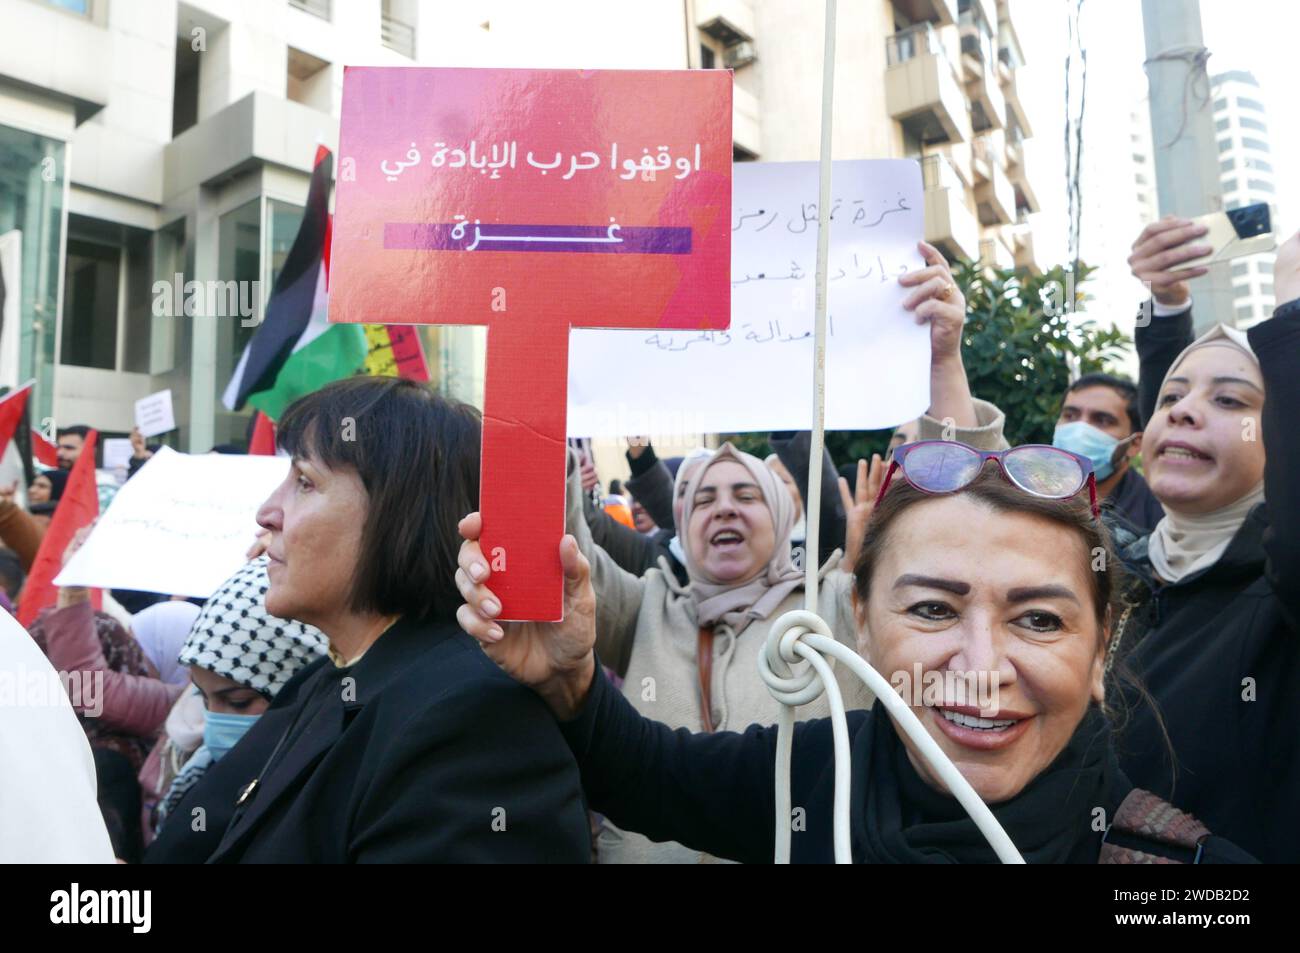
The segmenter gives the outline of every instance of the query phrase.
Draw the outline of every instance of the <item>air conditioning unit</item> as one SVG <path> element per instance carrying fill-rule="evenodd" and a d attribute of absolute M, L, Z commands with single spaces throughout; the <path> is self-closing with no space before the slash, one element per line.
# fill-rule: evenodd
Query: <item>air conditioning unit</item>
<path fill-rule="evenodd" d="M 753 42 L 743 41 L 725 49 L 723 55 L 723 59 L 726 66 L 733 69 L 740 68 L 753 62 L 758 58 Z"/>

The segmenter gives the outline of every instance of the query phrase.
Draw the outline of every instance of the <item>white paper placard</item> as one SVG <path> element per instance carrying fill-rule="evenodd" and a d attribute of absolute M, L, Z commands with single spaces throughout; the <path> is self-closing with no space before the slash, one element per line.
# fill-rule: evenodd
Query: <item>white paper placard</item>
<path fill-rule="evenodd" d="M 573 330 L 570 349 L 568 431 L 571 435 L 603 436 L 809 429 L 812 417 L 812 370 L 817 229 L 818 162 L 740 163 L 734 165 L 731 328 L 726 332 L 594 330 Z M 827 430 L 878 429 L 918 417 L 929 404 L 929 330 L 900 306 L 908 291 L 897 283 L 899 274 L 925 266 L 916 245 L 924 233 L 923 188 L 919 164 L 912 160 L 836 161 L 833 166 L 828 298 L 826 425 Z"/>
<path fill-rule="evenodd" d="M 188 455 L 163 447 L 121 488 L 87 540 L 55 580 L 56 585 L 132 589 L 206 598 L 242 565 L 257 532 L 255 513 L 288 473 L 289 459 L 274 456 L 208 454 Z"/>
<path fill-rule="evenodd" d="M 127 469 L 133 453 L 130 439 L 124 438 L 106 438 L 103 443 L 103 467 L 108 470 Z"/>
<path fill-rule="evenodd" d="M 170 389 L 166 389 L 135 401 L 135 422 L 142 435 L 147 438 L 173 430 L 176 426 L 172 398 Z"/>

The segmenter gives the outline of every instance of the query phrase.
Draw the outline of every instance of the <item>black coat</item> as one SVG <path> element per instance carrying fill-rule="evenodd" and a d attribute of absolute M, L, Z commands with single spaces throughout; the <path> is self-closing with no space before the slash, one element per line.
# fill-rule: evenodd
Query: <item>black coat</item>
<path fill-rule="evenodd" d="M 1154 700 L 1155 708 L 1135 689 L 1126 693 L 1131 719 L 1116 749 L 1125 772 L 1138 784 L 1190 813 L 1264 862 L 1300 862 L 1300 732 L 1293 707 L 1300 690 L 1300 429 L 1293 418 L 1300 407 L 1300 305 L 1293 301 L 1247 333 L 1260 362 L 1266 393 L 1261 429 L 1266 446 L 1265 503 L 1253 510 L 1215 566 L 1170 586 L 1152 579 L 1145 537 L 1121 552 L 1144 585 L 1121 638 L 1120 654 Z M 1138 327 L 1137 343 L 1142 361 L 1144 415 L 1149 418 L 1165 369 L 1192 337 L 1191 314 L 1155 319 L 1149 328 Z M 1169 736 L 1166 742 L 1157 711 Z"/>
<path fill-rule="evenodd" d="M 244 738 L 215 765 L 175 808 L 146 857 L 146 862 L 287 862 L 291 863 L 536 861 L 589 862 L 589 827 L 576 765 L 550 713 L 536 695 L 501 672 L 472 639 L 449 623 L 420 624 L 401 620 L 383 635 L 352 667 L 339 668 L 326 658 L 313 663 L 294 676 Z M 240 808 L 235 803 L 255 778 L 257 782 Z"/>
<path fill-rule="evenodd" d="M 692 733 L 686 729 L 675 730 L 639 714 L 597 667 L 589 695 L 578 715 L 561 727 L 578 761 L 591 806 L 624 829 L 636 831 L 656 841 L 676 841 L 718 857 L 749 863 L 770 863 L 774 855 L 776 726 L 754 725 L 740 732 Z M 791 860 L 795 863 L 833 863 L 833 810 L 835 767 L 832 721 L 826 718 L 795 724 L 790 775 L 791 804 L 799 810 L 802 823 L 791 836 Z M 869 786 L 883 782 L 884 771 L 872 772 L 868 751 L 877 720 L 887 718 L 879 701 L 872 710 L 848 710 L 846 719 L 852 756 L 850 810 L 854 861 L 863 862 L 864 806 Z M 1097 863 L 1105 831 L 1093 831 L 1090 821 L 1097 806 L 1111 819 L 1134 785 L 1116 770 L 1096 802 L 1090 801 L 1079 812 L 1067 863 Z M 1254 859 L 1223 838 L 1212 835 L 1204 841 L 1201 863 L 1250 863 Z M 1023 845 L 1042 831 L 1019 829 L 1002 817 L 1008 834 L 1029 859 Z M 1051 821 L 1069 825 L 1054 806 Z M 997 861 L 990 847 L 987 862 Z"/>

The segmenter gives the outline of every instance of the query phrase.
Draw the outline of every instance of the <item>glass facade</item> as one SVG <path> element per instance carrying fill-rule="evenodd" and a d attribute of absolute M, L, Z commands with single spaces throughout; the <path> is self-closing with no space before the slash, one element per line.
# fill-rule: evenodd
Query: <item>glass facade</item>
<path fill-rule="evenodd" d="M 6 305 L 5 314 L 16 314 L 15 327 L 1 329 L 0 354 L 12 364 L 0 370 L 18 383 L 35 377 L 37 382 L 32 401 L 32 418 L 35 423 L 52 414 L 54 369 L 65 196 L 65 146 L 61 141 L 0 125 L 0 246 L 6 249 L 4 259 L 6 297 L 17 298 L 17 308 Z"/>
<path fill-rule="evenodd" d="M 219 222 L 218 281 L 258 282 L 259 314 L 269 292 L 261 283 L 261 229 L 263 199 L 259 197 L 221 216 Z M 239 358 L 256 329 L 252 323 L 235 316 L 215 317 L 217 335 L 216 370 L 215 443 L 243 443 L 252 411 L 248 408 L 236 413 L 227 411 L 220 399 L 238 363 Z"/>

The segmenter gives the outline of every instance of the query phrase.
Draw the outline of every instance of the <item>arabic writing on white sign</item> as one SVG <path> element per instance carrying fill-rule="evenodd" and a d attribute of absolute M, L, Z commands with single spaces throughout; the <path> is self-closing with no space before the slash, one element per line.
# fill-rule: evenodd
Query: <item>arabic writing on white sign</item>
<path fill-rule="evenodd" d="M 575 436 L 614 436 L 620 421 L 639 418 L 688 420 L 697 432 L 732 432 L 799 429 L 810 427 L 818 184 L 817 163 L 740 163 L 734 166 L 731 327 L 726 331 L 659 330 L 654 332 L 578 329 L 571 334 L 569 432 Z M 912 160 L 865 160 L 834 163 L 828 276 L 827 429 L 881 429 L 918 416 L 928 404 L 929 331 L 901 306 L 907 290 L 897 283 L 898 275 L 925 266 L 916 247 L 924 232 L 920 167 Z"/>

